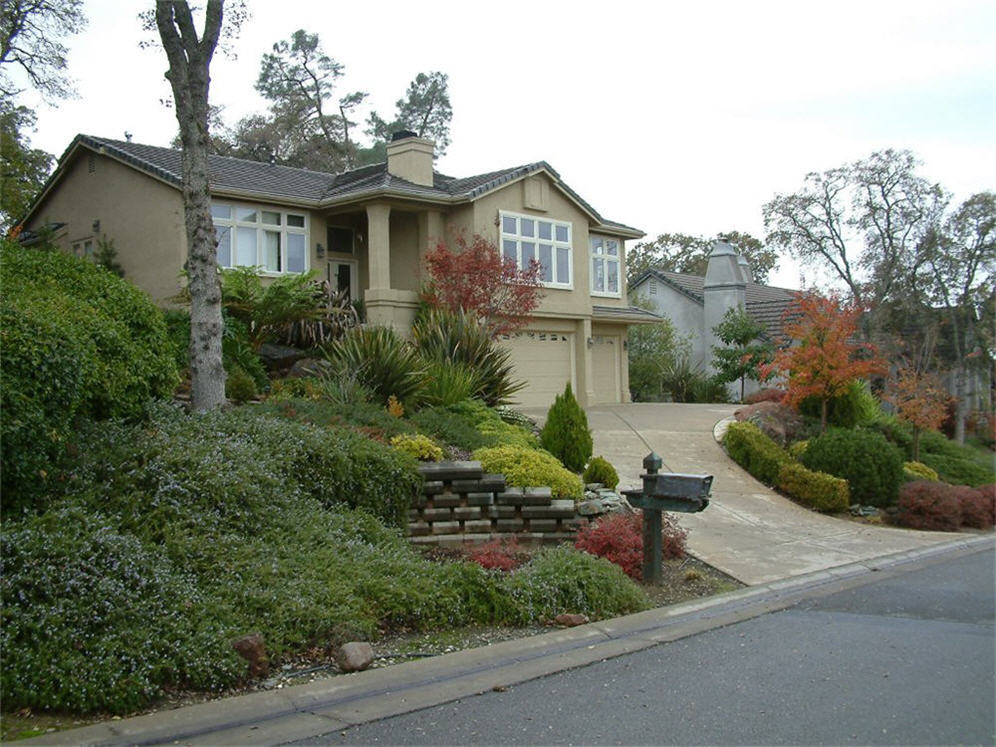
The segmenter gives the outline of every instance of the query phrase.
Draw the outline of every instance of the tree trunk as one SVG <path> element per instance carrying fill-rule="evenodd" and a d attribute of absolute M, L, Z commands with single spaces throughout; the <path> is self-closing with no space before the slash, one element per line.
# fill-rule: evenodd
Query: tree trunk
<path fill-rule="evenodd" d="M 821 399 L 821 433 L 825 433 L 827 429 L 828 415 L 828 398 L 825 397 Z"/>
<path fill-rule="evenodd" d="M 965 444 L 966 419 L 967 415 L 966 380 L 966 372 L 964 363 L 959 359 L 955 372 L 955 429 L 954 438 L 960 444 Z"/>
<path fill-rule="evenodd" d="M 166 75 L 172 87 L 182 146 L 183 196 L 188 257 L 187 267 L 191 307 L 190 361 L 192 384 L 192 407 L 199 411 L 212 409 L 225 403 L 225 375 L 222 359 L 222 337 L 221 292 L 216 255 L 216 239 L 211 215 L 208 170 L 208 117 L 209 67 L 218 38 L 222 20 L 222 0 L 208 0 L 203 38 L 198 40 L 189 8 L 185 2 L 156 0 L 156 22 L 170 65 Z"/>
<path fill-rule="evenodd" d="M 912 434 L 912 460 L 918 462 L 919 458 L 921 429 L 914 424 Z"/>

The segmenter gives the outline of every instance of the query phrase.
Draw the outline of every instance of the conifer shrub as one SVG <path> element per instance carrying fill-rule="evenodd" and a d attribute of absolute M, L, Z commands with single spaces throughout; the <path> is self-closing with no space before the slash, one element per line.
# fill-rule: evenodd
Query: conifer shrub
<path fill-rule="evenodd" d="M 812 471 L 797 462 L 786 462 L 780 469 L 777 488 L 805 505 L 818 511 L 830 513 L 846 511 L 850 504 L 848 481 L 825 473 Z"/>
<path fill-rule="evenodd" d="M 428 437 L 422 434 L 409 434 L 405 433 L 392 437 L 390 441 L 391 446 L 398 450 L 408 454 L 417 460 L 425 462 L 437 462 L 443 460 L 443 450 Z"/>
<path fill-rule="evenodd" d="M 609 461 L 600 456 L 595 456 L 590 461 L 585 469 L 582 478 L 585 484 L 597 483 L 601 484 L 614 491 L 619 481 L 618 473 Z"/>
<path fill-rule="evenodd" d="M 554 456 L 545 451 L 518 446 L 484 447 L 473 452 L 473 458 L 479 461 L 486 472 L 504 474 L 507 485 L 518 487 L 535 487 L 546 486 L 551 488 L 553 497 L 580 500 L 583 495 L 583 485 L 580 477 L 566 469 Z"/>
<path fill-rule="evenodd" d="M 896 511 L 888 516 L 890 521 L 897 525 L 915 529 L 939 531 L 957 531 L 961 524 L 961 509 L 956 489 L 943 483 L 927 481 L 913 481 L 901 486 L 895 507 Z"/>
<path fill-rule="evenodd" d="M 915 461 L 908 461 L 903 464 L 904 478 L 908 481 L 923 480 L 932 481 L 938 481 L 939 477 L 937 472 L 921 462 Z"/>
<path fill-rule="evenodd" d="M 574 396 L 569 383 L 563 393 L 558 395 L 548 411 L 547 418 L 539 437 L 542 447 L 559 459 L 566 468 L 576 473 L 581 473 L 592 454 L 593 442 L 585 413 Z"/>
<path fill-rule="evenodd" d="M 895 503 L 903 476 L 903 458 L 899 450 L 891 444 L 880 434 L 873 431 L 834 429 L 810 440 L 808 447 L 802 456 L 802 462 L 809 469 L 846 479 L 849 485 L 851 502 L 887 508 Z"/>

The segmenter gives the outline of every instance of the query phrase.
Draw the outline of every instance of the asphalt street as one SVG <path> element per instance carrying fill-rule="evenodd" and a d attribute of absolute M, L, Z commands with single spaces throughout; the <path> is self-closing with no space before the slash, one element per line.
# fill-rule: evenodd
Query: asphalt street
<path fill-rule="evenodd" d="M 594 664 L 408 714 L 332 732 L 295 744 L 835 744 L 993 744 L 996 737 L 996 638 L 995 634 L 996 554 L 990 549 L 807 601 L 793 607 Z"/>

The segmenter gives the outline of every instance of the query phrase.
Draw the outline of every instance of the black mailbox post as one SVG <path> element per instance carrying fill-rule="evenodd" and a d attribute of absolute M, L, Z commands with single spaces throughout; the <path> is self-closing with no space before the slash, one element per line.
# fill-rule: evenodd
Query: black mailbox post
<path fill-rule="evenodd" d="M 642 461 L 646 472 L 642 475 L 643 489 L 622 491 L 630 504 L 643 510 L 643 579 L 650 583 L 659 583 L 662 575 L 661 557 L 662 553 L 662 511 L 691 513 L 703 511 L 708 506 L 713 475 L 693 475 L 672 473 L 658 474 L 663 463 L 661 457 L 652 452 Z"/>

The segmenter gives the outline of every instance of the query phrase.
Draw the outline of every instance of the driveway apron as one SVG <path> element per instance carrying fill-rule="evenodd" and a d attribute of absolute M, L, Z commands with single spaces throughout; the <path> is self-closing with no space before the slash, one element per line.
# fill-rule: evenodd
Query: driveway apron
<path fill-rule="evenodd" d="M 714 475 L 710 506 L 702 513 L 680 515 L 680 524 L 689 530 L 688 549 L 695 556 L 744 583 L 754 585 L 894 553 L 911 550 L 955 539 L 957 534 L 922 532 L 860 523 L 817 513 L 800 506 L 759 482 L 728 458 L 714 435 L 715 427 L 734 413 L 738 406 L 661 403 L 631 403 L 593 406 L 586 411 L 594 442 L 594 454 L 603 456 L 615 466 L 620 476 L 620 489 L 641 487 L 642 459 L 652 450 L 664 460 L 664 471 Z M 546 413 L 533 408 L 526 413 L 542 420 Z"/>

